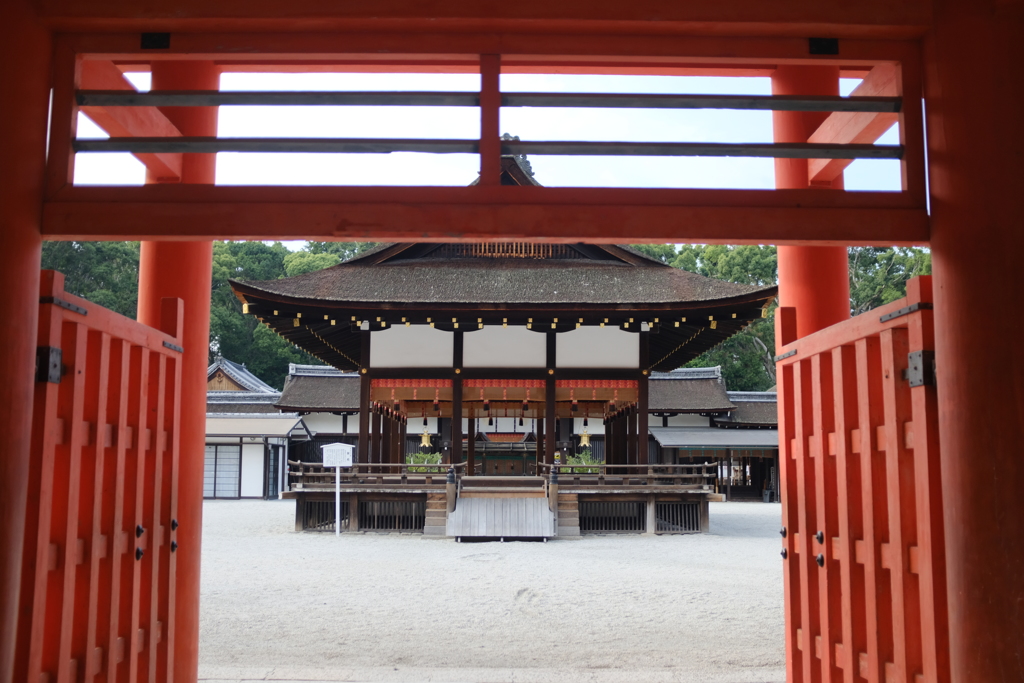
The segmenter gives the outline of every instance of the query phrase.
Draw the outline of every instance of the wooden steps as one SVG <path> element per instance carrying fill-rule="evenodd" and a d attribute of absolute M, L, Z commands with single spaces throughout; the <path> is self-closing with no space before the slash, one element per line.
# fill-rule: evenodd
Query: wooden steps
<path fill-rule="evenodd" d="M 565 493 L 560 492 L 558 496 L 558 519 L 557 536 L 563 538 L 580 537 L 579 503 L 577 494 Z"/>
<path fill-rule="evenodd" d="M 445 493 L 431 493 L 427 495 L 425 519 L 425 524 L 423 532 L 425 536 L 432 536 L 445 537 L 447 514 L 447 501 Z"/>

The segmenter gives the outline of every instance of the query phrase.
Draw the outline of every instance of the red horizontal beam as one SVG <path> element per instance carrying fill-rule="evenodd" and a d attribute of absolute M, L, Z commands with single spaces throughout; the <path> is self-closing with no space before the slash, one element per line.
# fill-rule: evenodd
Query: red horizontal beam
<path fill-rule="evenodd" d="M 833 112 L 809 138 L 808 142 L 823 144 L 872 144 L 898 121 L 898 113 Z M 866 96 L 870 97 L 895 96 L 899 93 L 898 70 L 894 64 L 881 64 L 872 69 L 859 86 L 851 93 L 851 97 Z M 808 170 L 811 184 L 828 184 L 838 177 L 852 161 L 847 159 L 811 159 Z"/>
<path fill-rule="evenodd" d="M 821 190 L 683 190 L 591 188 L 484 187 L 434 188 L 411 187 L 221 187 L 178 185 L 153 185 L 140 188 L 65 188 L 44 206 L 43 235 L 51 239 L 109 240 L 138 239 L 292 239 L 398 241 L 504 241 L 620 243 L 661 242 L 886 245 L 927 244 L 929 237 L 928 215 L 904 193 L 850 193 Z"/>
<path fill-rule="evenodd" d="M 568 70 L 597 68 L 596 73 L 606 73 L 605 69 L 634 68 L 636 73 L 656 73 L 658 69 L 728 68 L 773 68 L 777 64 L 838 64 L 845 69 L 868 68 L 881 61 L 899 61 L 919 54 L 919 43 L 901 40 L 862 40 L 843 42 L 840 56 L 810 55 L 806 37 L 734 37 L 691 35 L 633 35 L 560 33 L 556 31 L 499 33 L 471 31 L 447 32 L 436 30 L 408 33 L 399 31 L 381 32 L 379 27 L 358 32 L 268 33 L 172 33 L 170 50 L 141 51 L 138 33 L 70 34 L 63 37 L 76 53 L 120 62 L 140 59 L 148 61 L 192 59 L 213 60 L 229 71 L 233 63 L 269 62 L 330 63 L 350 61 L 377 64 L 419 64 L 438 71 L 478 68 L 480 54 L 501 54 L 503 72 L 550 72 L 546 65 Z"/>
<path fill-rule="evenodd" d="M 331 0 L 293 0 L 289 2 L 222 0 L 179 0 L 173 3 L 139 3 L 135 0 L 98 0 L 84 4 L 79 0 L 43 0 L 37 3 L 42 19 L 62 30 L 184 30 L 237 30 L 258 25 L 277 31 L 316 30 L 330 25 L 363 28 L 367 25 L 389 25 L 394 29 L 417 30 L 443 28 L 489 30 L 542 26 L 549 30 L 592 31 L 596 33 L 634 32 L 688 34 L 693 32 L 742 35 L 774 33 L 833 36 L 918 35 L 932 22 L 932 7 L 929 0 L 906 0 L 897 4 L 887 0 L 865 0 L 855 3 L 821 2 L 766 3 L 761 0 L 722 0 L 712 3 L 666 3 L 661 0 L 639 0 L 630 3 L 583 0 L 526 0 L 510 3 L 481 3 L 477 0 L 451 0 L 441 3 L 424 3 L 420 0 L 359 0 L 341 3 Z"/>
<path fill-rule="evenodd" d="M 112 138 L 129 137 L 181 137 L 181 132 L 157 107 L 139 107 L 135 108 L 117 107 L 87 106 L 80 109 Z M 112 62 L 104 60 L 85 60 L 82 65 L 81 86 L 86 89 L 136 91 Z M 163 182 L 177 182 L 181 177 L 182 157 L 181 153 L 140 153 L 133 155 L 146 166 L 153 176 Z"/>

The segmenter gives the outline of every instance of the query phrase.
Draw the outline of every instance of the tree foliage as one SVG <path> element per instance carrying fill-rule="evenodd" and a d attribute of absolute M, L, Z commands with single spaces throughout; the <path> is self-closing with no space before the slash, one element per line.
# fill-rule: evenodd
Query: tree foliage
<path fill-rule="evenodd" d="M 906 281 L 918 275 L 931 275 L 931 252 L 924 249 L 903 247 L 887 248 L 859 247 L 849 249 L 849 263 L 852 315 L 858 315 L 872 309 L 899 299 L 906 295 Z"/>
<path fill-rule="evenodd" d="M 47 241 L 42 244 L 42 268 L 55 270 L 65 274 L 65 290 L 128 317 L 136 317 L 139 262 L 139 242 L 97 242 Z"/>

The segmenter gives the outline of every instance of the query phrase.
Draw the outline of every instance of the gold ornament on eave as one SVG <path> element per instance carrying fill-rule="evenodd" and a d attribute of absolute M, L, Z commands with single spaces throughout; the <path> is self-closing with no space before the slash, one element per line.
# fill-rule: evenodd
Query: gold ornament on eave
<path fill-rule="evenodd" d="M 431 443 L 431 437 L 425 426 L 424 430 L 421 436 L 421 447 L 430 448 L 432 444 Z"/>
<path fill-rule="evenodd" d="M 580 447 L 590 447 L 590 436 L 585 426 L 583 431 L 580 435 Z"/>

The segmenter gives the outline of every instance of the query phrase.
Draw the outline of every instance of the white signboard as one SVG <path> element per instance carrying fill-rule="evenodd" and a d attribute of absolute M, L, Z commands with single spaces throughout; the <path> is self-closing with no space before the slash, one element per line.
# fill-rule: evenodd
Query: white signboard
<path fill-rule="evenodd" d="M 353 456 L 354 446 L 340 443 L 334 443 L 322 446 L 323 460 L 323 467 L 336 467 L 335 517 L 336 535 L 340 534 L 341 515 L 340 494 L 341 467 L 351 467 L 353 463 Z"/>
<path fill-rule="evenodd" d="M 322 447 L 324 467 L 349 467 L 353 465 L 353 456 L 354 446 L 340 443 L 326 444 Z"/>

